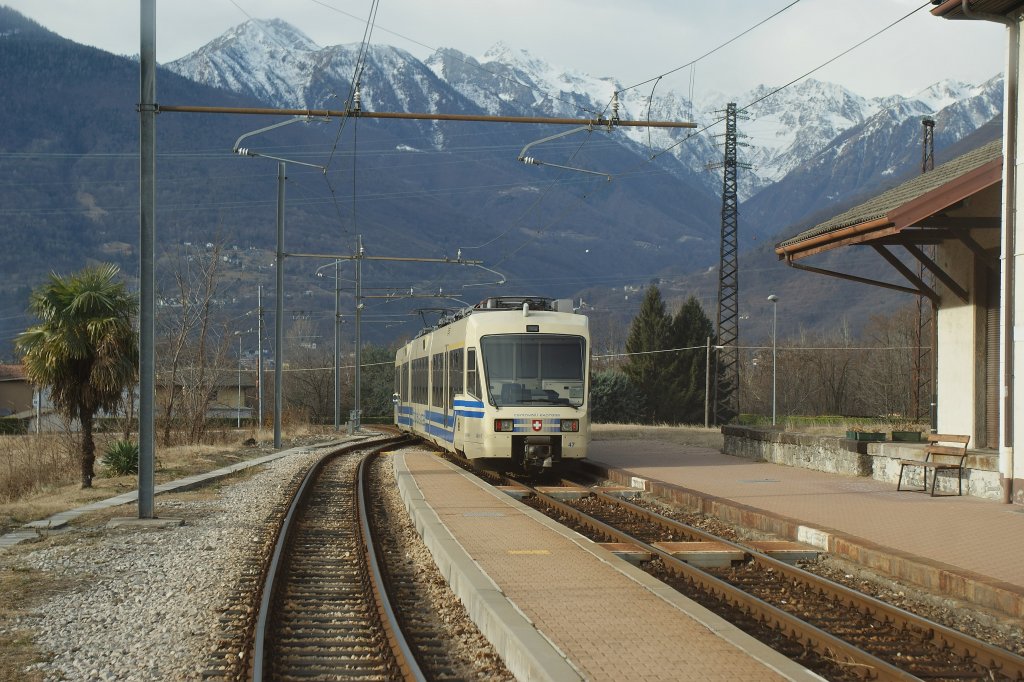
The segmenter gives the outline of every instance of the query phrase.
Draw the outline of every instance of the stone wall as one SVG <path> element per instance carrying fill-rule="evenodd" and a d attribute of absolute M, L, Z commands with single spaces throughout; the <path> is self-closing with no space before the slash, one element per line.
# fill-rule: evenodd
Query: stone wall
<path fill-rule="evenodd" d="M 724 453 L 749 459 L 852 476 L 866 476 L 896 485 L 900 471 L 899 459 L 923 459 L 925 444 L 853 441 L 842 437 L 785 432 L 772 429 L 732 426 L 722 426 Z M 1002 500 L 998 469 L 998 454 L 970 450 L 963 477 L 964 494 L 995 500 Z M 945 494 L 956 493 L 957 485 L 954 476 L 943 472 L 935 489 Z M 904 473 L 904 486 L 921 486 L 921 467 L 908 467 Z"/>

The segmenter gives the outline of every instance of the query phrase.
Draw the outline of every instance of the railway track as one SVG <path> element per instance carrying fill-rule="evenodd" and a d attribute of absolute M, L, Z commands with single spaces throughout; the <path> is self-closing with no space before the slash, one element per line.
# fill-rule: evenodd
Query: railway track
<path fill-rule="evenodd" d="M 452 649 L 450 625 L 441 621 L 425 602 L 422 568 L 407 560 L 384 507 L 376 469 L 391 466 L 378 455 L 406 444 L 405 437 L 345 448 L 326 455 L 308 471 L 292 499 L 267 566 L 253 633 L 249 670 L 244 678 L 255 680 L 361 679 L 366 680 L 459 680 L 467 674 L 461 654 Z"/>
<path fill-rule="evenodd" d="M 325 457 L 310 469 L 298 490 L 285 517 L 265 579 L 253 643 L 252 680 L 311 679 L 350 676 L 366 679 L 425 679 L 401 629 L 387 593 L 367 519 L 365 495 L 365 466 L 369 457 L 395 445 L 396 439 L 390 439 L 387 445 L 372 448 L 348 448 Z"/>
<path fill-rule="evenodd" d="M 653 557 L 642 568 L 755 637 L 830 680 L 884 679 L 981 680 L 1021 682 L 1024 678 L 1024 658 L 922 618 L 768 556 L 756 550 L 719 538 L 618 498 L 597 491 L 572 502 L 562 502 L 518 481 L 505 481 L 532 490 L 524 502 L 597 542 L 621 542 L 636 545 Z M 711 541 L 730 545 L 742 551 L 746 559 L 725 569 L 698 569 L 653 546 L 656 541 Z"/>

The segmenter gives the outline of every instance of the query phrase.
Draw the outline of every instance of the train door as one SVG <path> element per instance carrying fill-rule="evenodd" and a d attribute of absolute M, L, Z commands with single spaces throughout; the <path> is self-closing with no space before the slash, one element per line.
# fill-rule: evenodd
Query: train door
<path fill-rule="evenodd" d="M 448 349 L 447 355 L 448 379 L 448 387 L 446 405 L 448 417 L 448 423 L 453 431 L 453 443 L 456 449 L 461 449 L 461 422 L 456 405 L 456 399 L 458 395 L 463 393 L 463 348 Z"/>

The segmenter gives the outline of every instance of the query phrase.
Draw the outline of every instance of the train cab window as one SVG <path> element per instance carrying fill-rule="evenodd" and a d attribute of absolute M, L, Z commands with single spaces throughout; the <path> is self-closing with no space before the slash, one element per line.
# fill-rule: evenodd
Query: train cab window
<path fill-rule="evenodd" d="M 581 406 L 584 400 L 587 342 L 580 336 L 524 334 L 490 335 L 482 338 L 480 343 L 489 400 L 496 406 L 547 404 Z"/>
<path fill-rule="evenodd" d="M 469 394 L 477 398 L 481 398 L 480 384 L 476 361 L 476 349 L 467 349 L 466 362 L 467 369 L 466 372 L 466 389 Z"/>

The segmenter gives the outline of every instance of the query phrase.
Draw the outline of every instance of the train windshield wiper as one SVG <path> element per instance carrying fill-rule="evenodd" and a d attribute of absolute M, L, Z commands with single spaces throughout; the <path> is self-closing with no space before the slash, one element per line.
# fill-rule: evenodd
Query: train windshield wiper
<path fill-rule="evenodd" d="M 565 398 L 533 397 L 535 398 L 524 398 L 521 402 L 522 404 L 531 403 L 543 403 L 562 406 L 571 406 L 575 409 L 579 409 L 579 405 L 575 405 Z"/>

